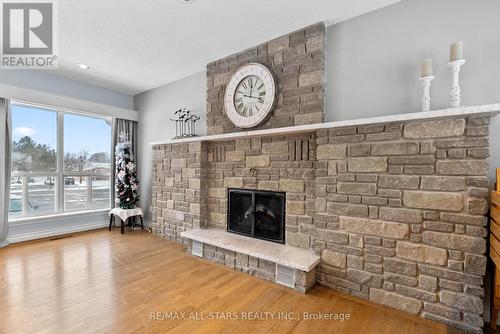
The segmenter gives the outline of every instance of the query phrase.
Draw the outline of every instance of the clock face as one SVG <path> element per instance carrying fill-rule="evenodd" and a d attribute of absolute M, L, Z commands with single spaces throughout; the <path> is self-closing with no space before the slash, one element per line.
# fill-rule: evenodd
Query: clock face
<path fill-rule="evenodd" d="M 266 93 L 266 88 L 264 83 L 259 76 L 251 75 L 242 80 L 237 87 L 234 96 L 234 104 L 238 113 L 242 116 L 247 117 L 252 116 L 259 111 L 264 108 L 264 104 Z"/>
<path fill-rule="evenodd" d="M 232 77 L 226 88 L 224 101 L 226 113 L 229 118 L 237 127 L 244 128 L 255 127 L 264 121 L 273 109 L 275 101 L 276 85 L 273 75 L 266 67 L 260 64 L 252 63 L 239 68 Z"/>

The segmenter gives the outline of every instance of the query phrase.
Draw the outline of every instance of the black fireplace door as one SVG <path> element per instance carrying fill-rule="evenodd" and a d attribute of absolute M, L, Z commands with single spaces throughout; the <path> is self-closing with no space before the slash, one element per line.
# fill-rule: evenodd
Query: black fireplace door
<path fill-rule="evenodd" d="M 260 191 L 236 189 L 229 189 L 228 213 L 228 222 L 227 227 L 228 231 L 253 237 L 277 242 L 284 243 L 285 219 L 285 193 L 280 192 Z"/>

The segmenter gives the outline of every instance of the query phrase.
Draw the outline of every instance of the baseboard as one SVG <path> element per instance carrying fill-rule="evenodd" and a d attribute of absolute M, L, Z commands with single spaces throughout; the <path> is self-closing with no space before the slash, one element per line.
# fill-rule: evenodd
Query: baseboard
<path fill-rule="evenodd" d="M 0 248 L 7 246 L 10 244 L 9 240 L 5 240 L 1 242 L 0 243 Z"/>
<path fill-rule="evenodd" d="M 17 235 L 9 236 L 6 243 L 15 243 L 32 240 L 50 237 L 60 235 L 79 232 L 103 228 L 110 226 L 106 223 L 99 222 L 92 224 L 85 224 L 73 226 L 69 226 L 60 228 L 51 228 L 50 230 L 34 232 L 34 233 L 19 234 Z"/>

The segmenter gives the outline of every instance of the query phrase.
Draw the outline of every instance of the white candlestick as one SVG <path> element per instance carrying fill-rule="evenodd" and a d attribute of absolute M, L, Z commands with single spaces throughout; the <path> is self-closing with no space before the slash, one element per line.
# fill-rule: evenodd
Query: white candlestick
<path fill-rule="evenodd" d="M 433 75 L 432 60 L 433 59 L 427 59 L 422 62 L 421 69 L 421 77 L 429 77 Z"/>
<path fill-rule="evenodd" d="M 431 81 L 435 78 L 432 75 L 430 76 L 421 77 L 420 79 L 422 83 L 423 87 L 422 107 L 422 111 L 429 111 L 430 109 L 430 104 L 431 100 L 430 95 L 430 91 Z"/>
<path fill-rule="evenodd" d="M 459 107 L 461 103 L 461 89 L 459 85 L 459 74 L 461 66 L 467 62 L 463 59 L 459 59 L 448 63 L 448 68 L 449 66 L 452 70 L 452 88 L 450 94 L 449 108 L 450 107 Z"/>
<path fill-rule="evenodd" d="M 450 62 L 453 62 L 457 60 L 462 60 L 463 58 L 463 43 L 464 42 L 461 41 L 451 44 L 450 49 Z"/>

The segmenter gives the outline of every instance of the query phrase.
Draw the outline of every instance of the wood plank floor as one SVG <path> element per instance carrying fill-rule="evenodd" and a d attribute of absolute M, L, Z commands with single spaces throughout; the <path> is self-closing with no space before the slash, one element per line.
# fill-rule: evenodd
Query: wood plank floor
<path fill-rule="evenodd" d="M 153 236 L 147 232 L 135 231 L 121 235 L 117 229 L 111 232 L 100 230 L 53 241 L 46 240 L 10 246 L 0 250 L 0 333 L 212 333 L 357 333 L 361 334 L 380 333 L 460 333 L 445 326 L 354 298 L 317 286 L 307 294 L 300 294 L 290 289 L 187 255 L 181 245 Z M 350 313 L 351 320 L 302 320 L 303 312 Z M 183 312 L 187 316 L 197 316 L 199 319 L 163 319 L 153 312 Z M 282 319 L 264 320 L 231 320 L 230 317 L 272 317 L 267 313 L 256 312 L 280 312 Z M 285 314 L 292 319 L 283 319 Z M 220 318 L 214 320 L 201 317 Z"/>

